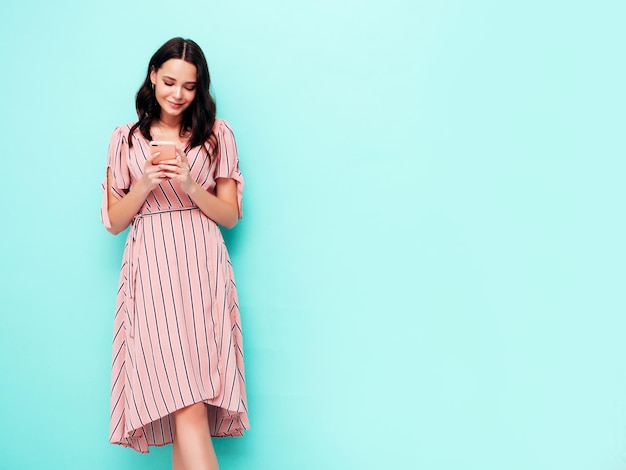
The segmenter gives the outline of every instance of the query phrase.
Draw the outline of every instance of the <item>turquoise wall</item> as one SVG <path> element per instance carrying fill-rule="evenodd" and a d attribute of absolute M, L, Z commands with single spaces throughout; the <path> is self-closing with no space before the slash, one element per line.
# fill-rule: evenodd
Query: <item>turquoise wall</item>
<path fill-rule="evenodd" d="M 170 448 L 157 449 L 146 456 L 108 444 L 110 344 L 123 236 L 109 236 L 98 219 L 108 139 L 114 126 L 134 119 L 134 97 L 151 54 L 168 38 L 179 35 L 195 39 L 207 54 L 220 116 L 230 121 L 237 136 L 242 169 L 247 180 L 244 220 L 227 236 L 241 297 L 252 430 L 243 438 L 215 442 L 222 470 L 252 469 L 609 470 L 626 469 L 626 342 L 624 176 L 625 42 L 623 1 L 361 0 L 128 2 L 4 0 L 0 10 L 2 205 L 0 308 L 0 469 L 168 469 Z"/>

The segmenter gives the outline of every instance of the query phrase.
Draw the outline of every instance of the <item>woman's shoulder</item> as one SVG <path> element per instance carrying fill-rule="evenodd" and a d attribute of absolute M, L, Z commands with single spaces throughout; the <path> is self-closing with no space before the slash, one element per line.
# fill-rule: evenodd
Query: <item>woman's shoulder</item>
<path fill-rule="evenodd" d="M 112 139 L 116 139 L 127 140 L 131 129 L 136 125 L 136 121 L 131 123 L 127 123 L 119 125 L 114 128 L 112 132 Z M 133 129 L 133 138 L 141 134 L 138 128 Z"/>
<path fill-rule="evenodd" d="M 113 131 L 115 133 L 124 133 L 127 135 L 132 127 L 137 123 L 135 122 L 131 122 L 133 123 L 127 123 L 116 126 Z M 137 129 L 135 129 L 136 133 Z"/>
<path fill-rule="evenodd" d="M 232 132 L 232 128 L 229 122 L 224 119 L 220 118 L 215 118 L 213 129 L 215 133 L 225 130 Z"/>
<path fill-rule="evenodd" d="M 214 123 L 213 130 L 214 135 L 216 136 L 218 140 L 227 139 L 234 139 L 234 133 L 231 126 L 229 122 L 224 119 L 216 118 Z"/>

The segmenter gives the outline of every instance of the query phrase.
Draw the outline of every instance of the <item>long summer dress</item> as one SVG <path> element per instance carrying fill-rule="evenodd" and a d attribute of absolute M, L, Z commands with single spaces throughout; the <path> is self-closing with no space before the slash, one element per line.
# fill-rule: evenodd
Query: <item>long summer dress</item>
<path fill-rule="evenodd" d="M 210 434 L 215 437 L 240 436 L 249 428 L 245 386 L 241 324 L 235 283 L 229 256 L 218 225 L 201 212 L 189 197 L 175 183 L 168 181 L 153 190 L 134 219 L 126 240 L 119 283 L 114 324 L 111 395 L 110 441 L 146 454 L 151 446 L 160 446 L 173 442 L 173 411 L 200 402 L 208 404 Z M 229 124 L 223 120 L 216 120 L 214 130 L 217 140 L 217 155 L 211 160 L 203 147 L 192 148 L 188 153 L 191 177 L 208 191 L 214 194 L 217 178 L 232 178 L 236 182 L 240 219 L 242 215 L 243 179 L 239 169 L 235 140 Z M 141 178 L 145 161 L 150 154 L 149 142 L 136 129 L 129 149 L 128 136 L 131 125 L 123 125 L 113 131 L 108 153 L 108 166 L 112 171 L 112 190 L 119 199 Z M 106 177 L 103 184 L 102 222 L 109 228 Z"/>

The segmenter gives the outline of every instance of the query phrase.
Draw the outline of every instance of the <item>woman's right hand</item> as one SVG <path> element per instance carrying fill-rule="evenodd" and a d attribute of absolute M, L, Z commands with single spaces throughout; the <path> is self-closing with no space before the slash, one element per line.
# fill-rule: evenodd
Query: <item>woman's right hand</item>
<path fill-rule="evenodd" d="M 120 198 L 119 192 L 114 191 L 112 187 L 113 176 L 111 168 L 107 168 L 107 183 L 108 199 L 107 203 L 110 226 L 106 228 L 110 233 L 117 234 L 124 230 L 129 225 L 140 210 L 149 194 L 161 183 L 169 179 L 165 171 L 160 164 L 152 165 L 152 159 L 158 154 L 154 154 L 145 162 L 144 167 L 143 175 L 131 189 L 124 195 Z"/>
<path fill-rule="evenodd" d="M 160 164 L 152 165 L 152 159 L 158 156 L 161 152 L 157 152 L 151 156 L 151 158 L 147 159 L 144 165 L 143 175 L 138 182 L 143 186 L 145 190 L 149 192 L 153 190 L 161 183 L 169 179 L 166 175 L 166 172 L 162 169 Z"/>

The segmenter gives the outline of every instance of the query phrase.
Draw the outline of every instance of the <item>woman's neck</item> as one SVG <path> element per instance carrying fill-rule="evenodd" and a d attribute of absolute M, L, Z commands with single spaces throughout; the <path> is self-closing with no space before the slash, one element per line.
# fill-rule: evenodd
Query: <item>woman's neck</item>
<path fill-rule="evenodd" d="M 151 127 L 151 134 L 154 140 L 172 141 L 179 145 L 183 145 L 189 137 L 189 132 L 181 133 L 181 120 L 176 120 L 161 119 L 154 121 Z"/>
<path fill-rule="evenodd" d="M 161 116 L 155 123 L 162 131 L 166 132 L 170 131 L 180 132 L 181 128 L 182 119 L 178 118 L 170 118 Z"/>

